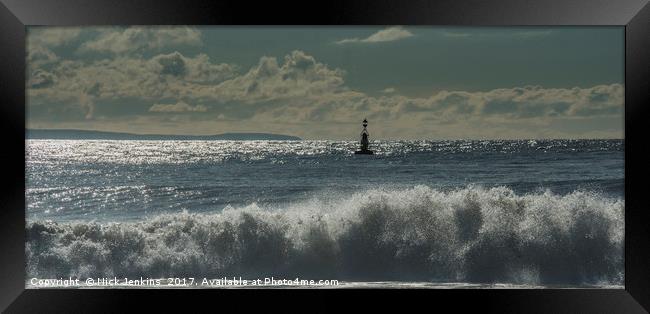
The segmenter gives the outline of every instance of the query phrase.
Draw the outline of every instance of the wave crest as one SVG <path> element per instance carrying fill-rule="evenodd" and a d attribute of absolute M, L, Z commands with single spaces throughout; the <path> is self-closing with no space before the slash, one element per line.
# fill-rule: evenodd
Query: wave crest
<path fill-rule="evenodd" d="M 26 246 L 29 276 L 42 278 L 77 277 L 145 276 L 159 278 L 170 276 L 213 276 L 331 278 L 342 280 L 382 281 L 387 280 L 455 282 L 501 282 L 535 284 L 623 284 L 624 201 L 605 197 L 595 192 L 578 191 L 565 195 L 544 192 L 520 195 L 505 187 L 487 189 L 473 186 L 451 191 L 441 191 L 424 185 L 402 190 L 373 189 L 344 198 L 333 194 L 329 200 L 317 199 L 279 209 L 263 209 L 255 204 L 240 208 L 229 207 L 216 214 L 165 214 L 146 221 L 102 224 L 91 222 L 60 223 L 45 221 L 28 222 Z"/>

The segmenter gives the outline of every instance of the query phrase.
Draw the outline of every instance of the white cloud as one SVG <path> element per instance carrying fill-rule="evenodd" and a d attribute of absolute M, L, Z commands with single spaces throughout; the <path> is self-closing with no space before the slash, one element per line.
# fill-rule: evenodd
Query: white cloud
<path fill-rule="evenodd" d="M 140 52 L 146 49 L 159 49 L 163 47 L 183 45 L 202 45 L 201 33 L 199 30 L 188 27 L 166 27 L 130 27 L 122 29 L 111 28 L 102 30 L 97 38 L 86 42 L 80 47 L 80 51 L 85 51 L 108 52 L 117 54 L 121 53 Z"/>
<path fill-rule="evenodd" d="M 75 105 L 81 119 L 108 122 L 127 116 L 150 117 L 152 126 L 156 121 L 177 124 L 179 129 L 187 129 L 199 124 L 210 134 L 209 123 L 247 120 L 260 129 L 278 130 L 306 137 L 318 137 L 314 131 L 340 138 L 351 131 L 341 126 L 356 125 L 361 116 L 386 126 L 392 136 L 412 137 L 415 129 L 422 134 L 436 134 L 440 137 L 502 137 L 548 135 L 548 121 L 582 121 L 596 117 L 615 119 L 621 116 L 623 107 L 623 88 L 621 84 L 600 85 L 587 88 L 547 88 L 532 86 L 469 92 L 465 91 L 442 91 L 427 97 L 411 97 L 400 95 L 396 87 L 386 87 L 377 98 L 345 86 L 345 70 L 331 67 L 303 51 L 295 50 L 282 58 L 263 57 L 247 71 L 240 72 L 237 65 L 213 62 L 205 53 L 190 57 L 177 52 L 159 54 L 149 58 L 136 54 L 119 55 L 113 58 L 86 61 L 50 59 L 47 67 L 34 69 L 28 78 L 28 100 L 31 115 L 40 112 L 51 120 L 50 114 L 60 110 L 62 116 L 71 113 L 69 104 Z M 528 125 L 538 131 L 526 133 L 521 125 L 507 129 L 515 123 Z M 172 113 L 186 113 L 182 115 L 143 114 L 143 112 Z M 112 104 L 122 104 L 119 109 L 103 110 Z M 237 129 L 239 123 L 224 125 Z M 373 130 L 374 134 L 382 136 L 381 130 Z M 307 130 L 303 127 L 307 123 L 314 127 Z M 35 55 L 42 54 L 40 50 L 30 51 Z M 55 103 L 67 105 L 55 108 Z M 46 53 L 43 58 L 35 60 L 48 60 Z"/>
<path fill-rule="evenodd" d="M 344 90 L 344 71 L 339 69 L 331 69 L 326 65 L 317 61 L 311 56 L 302 51 L 296 50 L 284 57 L 284 61 L 281 65 L 276 58 L 268 57 L 260 58 L 258 65 L 250 69 L 246 74 L 224 82 L 212 88 L 203 91 L 213 95 L 219 95 L 223 101 L 237 100 L 247 102 L 307 98 Z"/>
<path fill-rule="evenodd" d="M 50 47 L 56 47 L 70 42 L 78 38 L 81 33 L 81 29 L 77 27 L 48 27 L 46 28 L 34 27 L 28 29 L 28 40 L 30 45 L 38 45 Z"/>
<path fill-rule="evenodd" d="M 166 76 L 181 78 L 186 82 L 205 84 L 212 83 L 219 83 L 236 76 L 238 69 L 236 65 L 221 63 L 212 63 L 207 55 L 203 54 L 199 54 L 192 58 L 186 57 L 177 51 L 172 53 L 158 55 L 152 58 L 150 62 L 154 70 L 159 74 Z"/>
<path fill-rule="evenodd" d="M 36 69 L 44 65 L 51 64 L 60 60 L 59 58 L 51 49 L 68 43 L 76 39 L 82 31 L 78 28 L 60 27 L 49 27 L 47 28 L 33 27 L 28 28 L 27 45 L 27 61 L 29 69 Z"/>
<path fill-rule="evenodd" d="M 104 59 L 87 64 L 73 61 L 63 61 L 49 71 L 35 70 L 29 78 L 28 94 L 33 102 L 58 101 L 62 103 L 78 103 L 89 118 L 93 116 L 95 102 L 134 100 L 156 104 L 148 110 L 159 112 L 203 112 L 207 107 L 190 106 L 180 100 L 204 103 L 215 109 L 215 114 L 245 118 L 259 116 L 277 122 L 297 121 L 349 121 L 358 115 L 381 119 L 398 119 L 404 116 L 428 117 L 440 121 L 449 121 L 463 117 L 472 117 L 521 119 L 559 117 L 584 117 L 621 115 L 623 103 L 623 88 L 621 84 L 602 85 L 586 88 L 553 89 L 531 86 L 477 92 L 455 91 L 441 91 L 427 98 L 416 98 L 399 95 L 394 87 L 385 88 L 379 98 L 346 88 L 343 70 L 329 67 L 302 51 L 297 50 L 285 56 L 281 63 L 274 57 L 263 57 L 247 72 L 240 74 L 235 65 L 214 63 L 205 55 L 187 57 L 178 52 L 157 55 L 149 59 L 138 57 Z"/>
<path fill-rule="evenodd" d="M 306 105 L 287 103 L 270 111 L 272 114 L 265 116 L 265 120 L 286 121 L 325 121 L 352 122 L 360 116 L 366 116 L 370 119 L 384 121 L 395 121 L 405 119 L 414 123 L 425 120 L 439 125 L 445 123 L 455 123 L 461 120 L 490 121 L 501 123 L 528 121 L 534 123 L 551 119 L 581 119 L 599 117 L 620 117 L 623 109 L 623 87 L 619 84 L 593 86 L 589 88 L 576 88 L 562 89 L 531 86 L 476 92 L 456 91 L 442 91 L 426 98 L 416 98 L 395 94 L 373 97 L 357 92 L 352 92 L 323 95 L 316 100 L 305 101 Z"/>
<path fill-rule="evenodd" d="M 54 84 L 54 75 L 51 73 L 41 69 L 37 69 L 28 79 L 28 86 L 31 88 L 46 88 Z"/>
<path fill-rule="evenodd" d="M 37 69 L 45 65 L 54 63 L 59 61 L 59 57 L 53 52 L 49 49 L 41 45 L 32 45 L 28 47 L 27 56 L 27 65 L 28 69 Z"/>
<path fill-rule="evenodd" d="M 358 43 L 373 43 L 394 41 L 403 39 L 414 36 L 411 32 L 399 26 L 395 26 L 377 32 L 373 34 L 366 38 L 361 39 L 359 38 L 350 38 L 341 40 L 336 42 L 337 44 Z"/>
<path fill-rule="evenodd" d="M 169 54 L 161 54 L 148 59 L 137 57 L 130 58 L 124 57 L 109 59 L 104 59 L 89 63 L 77 61 L 63 61 L 52 67 L 47 74 L 34 70 L 28 79 L 34 84 L 41 85 L 47 80 L 57 83 L 41 89 L 30 88 L 29 92 L 32 96 L 39 97 L 45 100 L 75 101 L 83 91 L 91 89 L 98 83 L 97 93 L 93 96 L 99 100 L 133 99 L 154 100 L 169 98 L 180 98 L 185 95 L 189 97 L 197 97 L 194 91 L 202 90 L 208 86 L 215 86 L 222 82 L 237 76 L 237 67 L 229 64 L 221 63 L 213 63 L 205 54 L 200 54 L 192 58 L 184 56 L 177 52 Z"/>
<path fill-rule="evenodd" d="M 436 118 L 445 119 L 454 116 L 459 117 L 495 117 L 524 119 L 533 118 L 615 116 L 622 114 L 624 93 L 622 84 L 612 84 L 595 86 L 588 88 L 544 88 L 537 86 L 532 86 L 498 89 L 482 92 L 450 91 L 441 91 L 427 98 L 413 98 L 397 95 L 366 99 L 369 111 L 377 113 L 383 112 L 393 117 L 411 114 L 425 115 L 429 114 Z"/>
<path fill-rule="evenodd" d="M 498 31 L 478 32 L 472 33 L 453 31 L 443 31 L 442 34 L 445 37 L 462 39 L 477 38 L 483 39 L 486 38 L 506 38 L 525 39 L 529 39 L 543 37 L 548 36 L 552 34 L 552 30 L 527 30 L 525 31 L 506 31 L 508 32 Z"/>
<path fill-rule="evenodd" d="M 149 109 L 150 112 L 159 112 L 172 113 L 195 112 L 205 112 L 209 109 L 203 105 L 199 105 L 193 106 L 181 101 L 175 104 L 156 104 L 152 105 Z"/>

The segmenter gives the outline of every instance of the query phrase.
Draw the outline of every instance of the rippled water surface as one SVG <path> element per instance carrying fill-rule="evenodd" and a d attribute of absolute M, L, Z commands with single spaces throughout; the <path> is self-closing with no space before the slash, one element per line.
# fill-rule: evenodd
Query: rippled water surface
<path fill-rule="evenodd" d="M 214 212 L 229 206 L 239 206 L 253 203 L 269 207 L 315 198 L 340 198 L 371 188 L 401 189 L 421 185 L 445 189 L 477 185 L 488 187 L 502 185 L 522 193 L 545 189 L 564 194 L 579 189 L 592 189 L 612 196 L 623 197 L 623 142 L 619 140 L 489 141 L 397 141 L 372 143 L 376 156 L 353 156 L 357 143 L 336 141 L 105 141 L 28 140 L 27 145 L 26 193 L 29 218 L 70 219 L 136 219 L 164 212 Z"/>
<path fill-rule="evenodd" d="M 27 208 L 26 247 L 28 276 L 43 278 L 132 277 L 136 278 L 211 277 L 338 279 L 348 287 L 458 287 L 481 288 L 508 287 L 622 287 L 624 276 L 623 257 L 624 225 L 624 143 L 620 140 L 477 141 L 413 141 L 373 142 L 374 156 L 355 156 L 356 143 L 333 141 L 105 141 L 28 140 L 27 144 L 26 193 Z"/>

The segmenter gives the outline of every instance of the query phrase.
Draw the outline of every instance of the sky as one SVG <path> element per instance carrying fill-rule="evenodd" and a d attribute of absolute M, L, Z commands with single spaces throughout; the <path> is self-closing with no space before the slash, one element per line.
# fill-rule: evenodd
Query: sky
<path fill-rule="evenodd" d="M 27 41 L 27 128 L 81 129 L 137 133 L 202 135 L 232 132 L 259 132 L 292 135 L 307 139 L 353 140 L 358 138 L 363 118 L 368 118 L 371 139 L 516 139 L 561 138 L 623 138 L 624 81 L 624 33 L 622 27 L 461 27 L 401 26 L 255 27 L 211 26 L 49 27 L 29 26 Z"/>

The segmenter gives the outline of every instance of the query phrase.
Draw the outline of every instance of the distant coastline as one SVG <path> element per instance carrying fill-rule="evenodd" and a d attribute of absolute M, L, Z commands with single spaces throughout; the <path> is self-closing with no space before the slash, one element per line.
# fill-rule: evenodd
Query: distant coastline
<path fill-rule="evenodd" d="M 227 133 L 211 135 L 174 135 L 152 134 L 139 134 L 88 130 L 66 129 L 27 129 L 25 133 L 25 139 L 50 139 L 73 140 L 82 140 L 86 139 L 91 140 L 301 140 L 301 138 L 294 136 L 278 134 L 260 133 Z"/>

